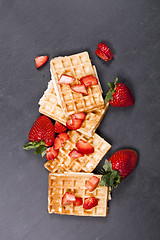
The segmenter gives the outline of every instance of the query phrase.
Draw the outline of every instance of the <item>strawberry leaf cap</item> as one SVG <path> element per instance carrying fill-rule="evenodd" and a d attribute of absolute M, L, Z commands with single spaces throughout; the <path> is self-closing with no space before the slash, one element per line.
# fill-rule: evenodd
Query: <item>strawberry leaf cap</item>
<path fill-rule="evenodd" d="M 22 147 L 24 148 L 22 149 L 28 150 L 32 149 L 36 149 L 35 154 L 41 154 L 42 156 L 43 157 L 46 153 L 47 146 L 46 148 L 44 141 L 42 139 L 40 142 L 36 141 L 32 142 L 30 142 Z"/>
<path fill-rule="evenodd" d="M 114 82 L 114 83 L 109 82 L 108 85 L 110 88 L 110 89 L 106 95 L 105 99 L 105 103 L 108 103 L 110 101 L 108 100 L 113 100 L 113 95 L 111 94 L 115 93 L 115 89 L 117 85 L 118 81 L 118 77 L 117 76 Z"/>
<path fill-rule="evenodd" d="M 109 187 L 111 186 L 115 188 L 116 188 L 121 181 L 121 179 L 120 172 L 116 170 L 114 170 L 112 169 L 112 165 L 110 161 L 106 160 L 105 159 L 105 163 L 100 171 L 100 172 L 103 176 L 101 178 L 99 185 L 101 186 L 105 186 Z"/>

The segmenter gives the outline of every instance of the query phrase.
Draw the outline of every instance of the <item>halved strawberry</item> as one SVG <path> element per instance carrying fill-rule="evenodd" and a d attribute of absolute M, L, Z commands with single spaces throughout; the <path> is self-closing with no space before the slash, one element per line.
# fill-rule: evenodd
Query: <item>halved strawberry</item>
<path fill-rule="evenodd" d="M 70 157 L 74 159 L 81 157 L 85 156 L 84 155 L 84 154 L 77 151 L 78 150 L 73 149 L 69 154 Z"/>
<path fill-rule="evenodd" d="M 35 59 L 36 68 L 38 68 L 45 64 L 47 62 L 48 58 L 48 56 L 39 56 L 35 58 Z"/>
<path fill-rule="evenodd" d="M 61 205 L 70 205 L 68 204 L 72 203 L 76 201 L 75 195 L 72 193 L 67 192 L 63 195 Z"/>
<path fill-rule="evenodd" d="M 95 52 L 97 56 L 98 56 L 107 62 L 109 59 L 108 57 L 104 52 L 97 48 Z"/>
<path fill-rule="evenodd" d="M 94 152 L 94 147 L 89 143 L 87 141 L 79 140 L 76 144 L 76 146 L 79 152 L 83 153 L 84 154 L 90 154 Z"/>
<path fill-rule="evenodd" d="M 66 133 L 61 133 L 57 136 L 63 141 L 63 144 L 65 142 L 70 138 L 68 134 Z"/>
<path fill-rule="evenodd" d="M 47 148 L 46 153 L 46 158 L 49 160 L 53 160 L 58 156 L 59 150 L 56 150 L 52 147 L 54 146 Z"/>
<path fill-rule="evenodd" d="M 64 143 L 65 142 L 69 139 L 69 135 L 66 133 L 62 133 L 58 135 L 55 140 L 53 146 L 55 150 L 56 150 L 62 147 Z"/>
<path fill-rule="evenodd" d="M 95 85 L 98 85 L 98 79 L 95 77 L 91 75 L 87 75 L 89 76 L 82 77 L 80 80 L 80 82 L 86 86 L 87 87 Z"/>
<path fill-rule="evenodd" d="M 63 133 L 67 131 L 67 127 L 60 123 L 56 121 L 55 124 L 55 132 L 58 133 Z"/>
<path fill-rule="evenodd" d="M 96 190 L 97 185 L 98 186 L 100 179 L 95 176 L 94 176 L 88 180 L 85 186 L 86 186 L 86 187 L 91 193 L 95 188 Z"/>
<path fill-rule="evenodd" d="M 69 85 L 75 81 L 76 79 L 74 77 L 64 74 L 62 74 L 58 82 L 58 84 L 64 84 Z"/>
<path fill-rule="evenodd" d="M 54 142 L 53 147 L 56 151 L 57 150 L 62 147 L 64 142 L 63 142 L 61 138 L 57 137 L 56 137 Z"/>
<path fill-rule="evenodd" d="M 74 92 L 81 93 L 87 95 L 88 93 L 86 88 L 84 84 L 77 84 L 71 87 L 71 88 Z"/>
<path fill-rule="evenodd" d="M 106 56 L 107 56 L 110 61 L 114 56 L 111 51 L 109 47 L 104 43 L 100 43 L 99 45 L 98 43 L 98 48 L 103 52 L 104 52 Z"/>
<path fill-rule="evenodd" d="M 85 120 L 85 116 L 86 117 L 84 112 L 79 112 L 81 113 L 76 113 L 71 115 L 70 117 L 74 119 L 79 119 L 83 121 Z"/>
<path fill-rule="evenodd" d="M 66 121 L 66 125 L 68 129 L 72 130 L 76 130 L 80 128 L 82 124 L 82 120 L 76 119 L 70 119 Z"/>
<path fill-rule="evenodd" d="M 83 208 L 86 209 L 90 209 L 98 205 L 98 200 L 94 197 L 88 197 L 90 198 L 86 198 L 84 201 Z"/>
<path fill-rule="evenodd" d="M 73 201 L 73 206 L 81 206 L 83 203 L 83 199 L 81 198 L 76 197 L 76 201 L 74 203 Z"/>

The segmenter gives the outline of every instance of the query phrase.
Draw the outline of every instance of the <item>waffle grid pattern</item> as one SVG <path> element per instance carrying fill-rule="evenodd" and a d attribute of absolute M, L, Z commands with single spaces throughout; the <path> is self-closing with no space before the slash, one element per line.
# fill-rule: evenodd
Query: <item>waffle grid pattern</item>
<path fill-rule="evenodd" d="M 89 173 L 93 171 L 101 160 L 111 147 L 111 145 L 98 135 L 94 133 L 93 137 L 89 138 L 80 133 L 76 131 L 69 131 L 68 134 L 70 137 L 70 139 L 64 143 L 64 145 L 59 149 L 59 153 L 57 157 L 52 161 L 47 161 L 44 165 L 47 170 L 54 173 L 73 172 L 84 172 Z M 88 142 L 92 145 L 94 146 L 94 153 L 93 153 L 89 155 L 85 155 L 82 157 L 75 159 L 70 158 L 68 154 L 70 153 L 70 151 L 76 148 L 75 146 L 76 142 L 81 139 Z"/>
<path fill-rule="evenodd" d="M 83 52 L 81 53 L 64 57 L 59 57 L 52 59 L 50 63 L 51 73 L 52 79 L 54 83 L 56 93 L 58 97 L 58 100 L 66 116 L 79 112 L 88 112 L 96 110 L 98 108 L 103 108 L 104 106 L 104 101 L 102 96 L 102 92 L 100 84 L 98 85 L 92 86 L 87 88 L 88 94 L 86 96 L 76 92 L 72 91 L 70 85 L 58 84 L 59 79 L 62 74 L 64 74 L 72 76 L 76 78 L 77 80 L 72 83 L 71 86 L 75 85 L 76 84 L 80 84 L 80 83 L 79 79 L 87 75 L 93 75 L 95 76 L 94 70 L 89 57 L 88 52 Z"/>
<path fill-rule="evenodd" d="M 48 211 L 50 214 L 52 213 L 69 215 L 88 216 L 101 216 L 105 217 L 107 214 L 107 209 L 108 211 L 107 205 L 109 193 L 109 188 L 105 187 L 98 186 L 93 192 L 89 192 L 87 188 L 85 186 L 86 182 L 94 175 L 92 174 L 84 174 L 78 173 L 66 174 L 54 174 L 50 173 L 49 176 L 48 200 Z M 82 206 L 73 206 L 73 204 L 62 206 L 61 203 L 62 197 L 65 193 L 66 192 L 70 192 L 74 193 L 76 197 L 80 197 L 83 198 L 84 203 L 84 199 L 90 197 L 94 196 L 98 201 L 98 205 L 95 207 L 89 210 L 85 210 Z M 100 178 L 102 176 L 100 175 L 95 175 Z"/>
<path fill-rule="evenodd" d="M 67 118 L 66 118 L 64 113 L 61 107 L 58 103 L 58 102 L 55 90 L 54 91 L 54 86 L 52 81 L 51 80 L 48 84 L 48 87 L 44 94 L 40 100 L 39 104 L 40 104 L 39 112 L 65 125 L 66 125 Z M 86 118 L 82 125 L 80 129 L 76 130 L 86 135 L 91 137 L 94 133 L 98 127 L 105 113 L 108 108 L 109 104 L 106 104 L 104 108 L 95 110 L 95 111 L 87 113 L 86 116 Z"/>

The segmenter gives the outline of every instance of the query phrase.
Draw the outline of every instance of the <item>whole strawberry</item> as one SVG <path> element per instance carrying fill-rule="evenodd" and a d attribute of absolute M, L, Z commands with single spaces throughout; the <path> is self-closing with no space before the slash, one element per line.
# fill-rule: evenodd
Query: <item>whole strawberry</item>
<path fill-rule="evenodd" d="M 134 104 L 134 100 L 132 95 L 129 89 L 126 85 L 122 83 L 118 83 L 118 79 L 117 76 L 114 83 L 108 83 L 110 89 L 106 95 L 105 100 L 106 104 L 107 102 L 111 103 L 109 104 L 115 107 L 126 107 L 130 106 Z"/>
<path fill-rule="evenodd" d="M 136 151 L 129 149 L 124 149 L 116 152 L 111 156 L 109 160 L 106 160 L 104 165 L 100 171 L 103 175 L 101 179 L 100 184 L 102 186 L 112 186 L 117 187 L 121 180 L 121 178 L 123 179 L 127 177 L 134 169 L 137 163 L 138 159 L 138 155 Z"/>
<path fill-rule="evenodd" d="M 41 153 L 43 157 L 46 153 L 46 151 L 47 147 L 53 145 L 54 139 L 55 139 L 55 135 L 54 126 L 52 122 L 49 118 L 49 117 L 42 115 L 36 120 L 29 133 L 29 143 L 23 146 L 23 149 L 28 150 L 37 148 L 36 149 L 35 154 L 37 154 Z"/>

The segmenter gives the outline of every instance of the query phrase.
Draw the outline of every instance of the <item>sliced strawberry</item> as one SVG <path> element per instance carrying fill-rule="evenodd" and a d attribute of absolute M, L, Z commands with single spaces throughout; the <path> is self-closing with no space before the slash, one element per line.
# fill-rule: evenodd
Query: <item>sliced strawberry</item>
<path fill-rule="evenodd" d="M 86 198 L 84 201 L 83 208 L 86 209 L 90 209 L 98 205 L 98 200 L 94 197 L 88 197 L 90 198 Z"/>
<path fill-rule="evenodd" d="M 55 132 L 58 133 L 63 133 L 67 131 L 67 127 L 60 123 L 56 121 L 55 124 Z"/>
<path fill-rule="evenodd" d="M 32 142 L 36 141 L 41 142 L 39 141 L 43 140 L 46 146 L 51 146 L 53 143 L 55 137 L 55 133 L 53 124 L 49 117 L 42 115 L 36 120 L 29 133 L 29 141 Z"/>
<path fill-rule="evenodd" d="M 74 203 L 73 201 L 73 206 L 81 206 L 83 203 L 83 199 L 81 198 L 76 197 L 76 201 Z"/>
<path fill-rule="evenodd" d="M 48 56 L 39 56 L 35 58 L 35 59 L 36 68 L 38 68 L 45 64 L 47 62 L 48 58 Z"/>
<path fill-rule="evenodd" d="M 67 192 L 63 195 L 61 205 L 70 205 L 68 204 L 72 203 L 76 201 L 75 195 L 72 193 Z"/>
<path fill-rule="evenodd" d="M 70 157 L 74 159 L 79 158 L 84 156 L 84 154 L 77 151 L 78 150 L 73 149 L 69 154 Z"/>
<path fill-rule="evenodd" d="M 59 150 L 55 150 L 53 147 L 49 147 L 48 149 L 47 147 L 46 158 L 49 160 L 53 160 L 58 156 Z"/>
<path fill-rule="evenodd" d="M 109 59 L 108 57 L 104 52 L 97 48 L 95 52 L 97 56 L 98 56 L 107 62 Z"/>
<path fill-rule="evenodd" d="M 86 88 L 84 84 L 77 84 L 71 87 L 71 88 L 74 92 L 81 93 L 87 95 L 88 93 Z"/>
<path fill-rule="evenodd" d="M 66 133 L 61 133 L 57 136 L 62 140 L 63 144 L 65 142 L 70 138 L 68 134 Z"/>
<path fill-rule="evenodd" d="M 95 188 L 96 190 L 97 185 L 98 186 L 100 179 L 95 176 L 94 176 L 88 180 L 85 186 L 86 186 L 86 187 L 91 193 Z"/>
<path fill-rule="evenodd" d="M 82 124 L 82 120 L 76 119 L 70 119 L 66 121 L 66 125 L 68 129 L 72 130 L 76 130 L 80 128 Z"/>
<path fill-rule="evenodd" d="M 84 154 L 90 154 L 94 152 L 94 147 L 89 143 L 87 141 L 79 140 L 76 144 L 76 146 L 79 152 L 83 153 Z"/>
<path fill-rule="evenodd" d="M 64 74 L 62 74 L 58 82 L 58 84 L 64 84 L 69 85 L 75 81 L 76 79 L 74 77 Z"/>
<path fill-rule="evenodd" d="M 114 56 L 108 46 L 104 43 L 100 43 L 99 45 L 98 43 L 98 48 L 103 52 L 104 52 L 106 56 L 107 56 L 110 61 Z"/>
<path fill-rule="evenodd" d="M 63 142 L 61 138 L 57 137 L 56 136 L 53 146 L 55 150 L 57 150 L 63 146 Z"/>
<path fill-rule="evenodd" d="M 83 121 L 85 120 L 85 116 L 86 117 L 84 112 L 79 112 L 81 113 L 76 113 L 71 115 L 70 117 L 74 119 L 79 119 Z"/>
<path fill-rule="evenodd" d="M 95 77 L 91 75 L 83 77 L 80 79 L 80 82 L 86 86 L 87 87 L 95 85 L 98 85 L 98 79 Z"/>

